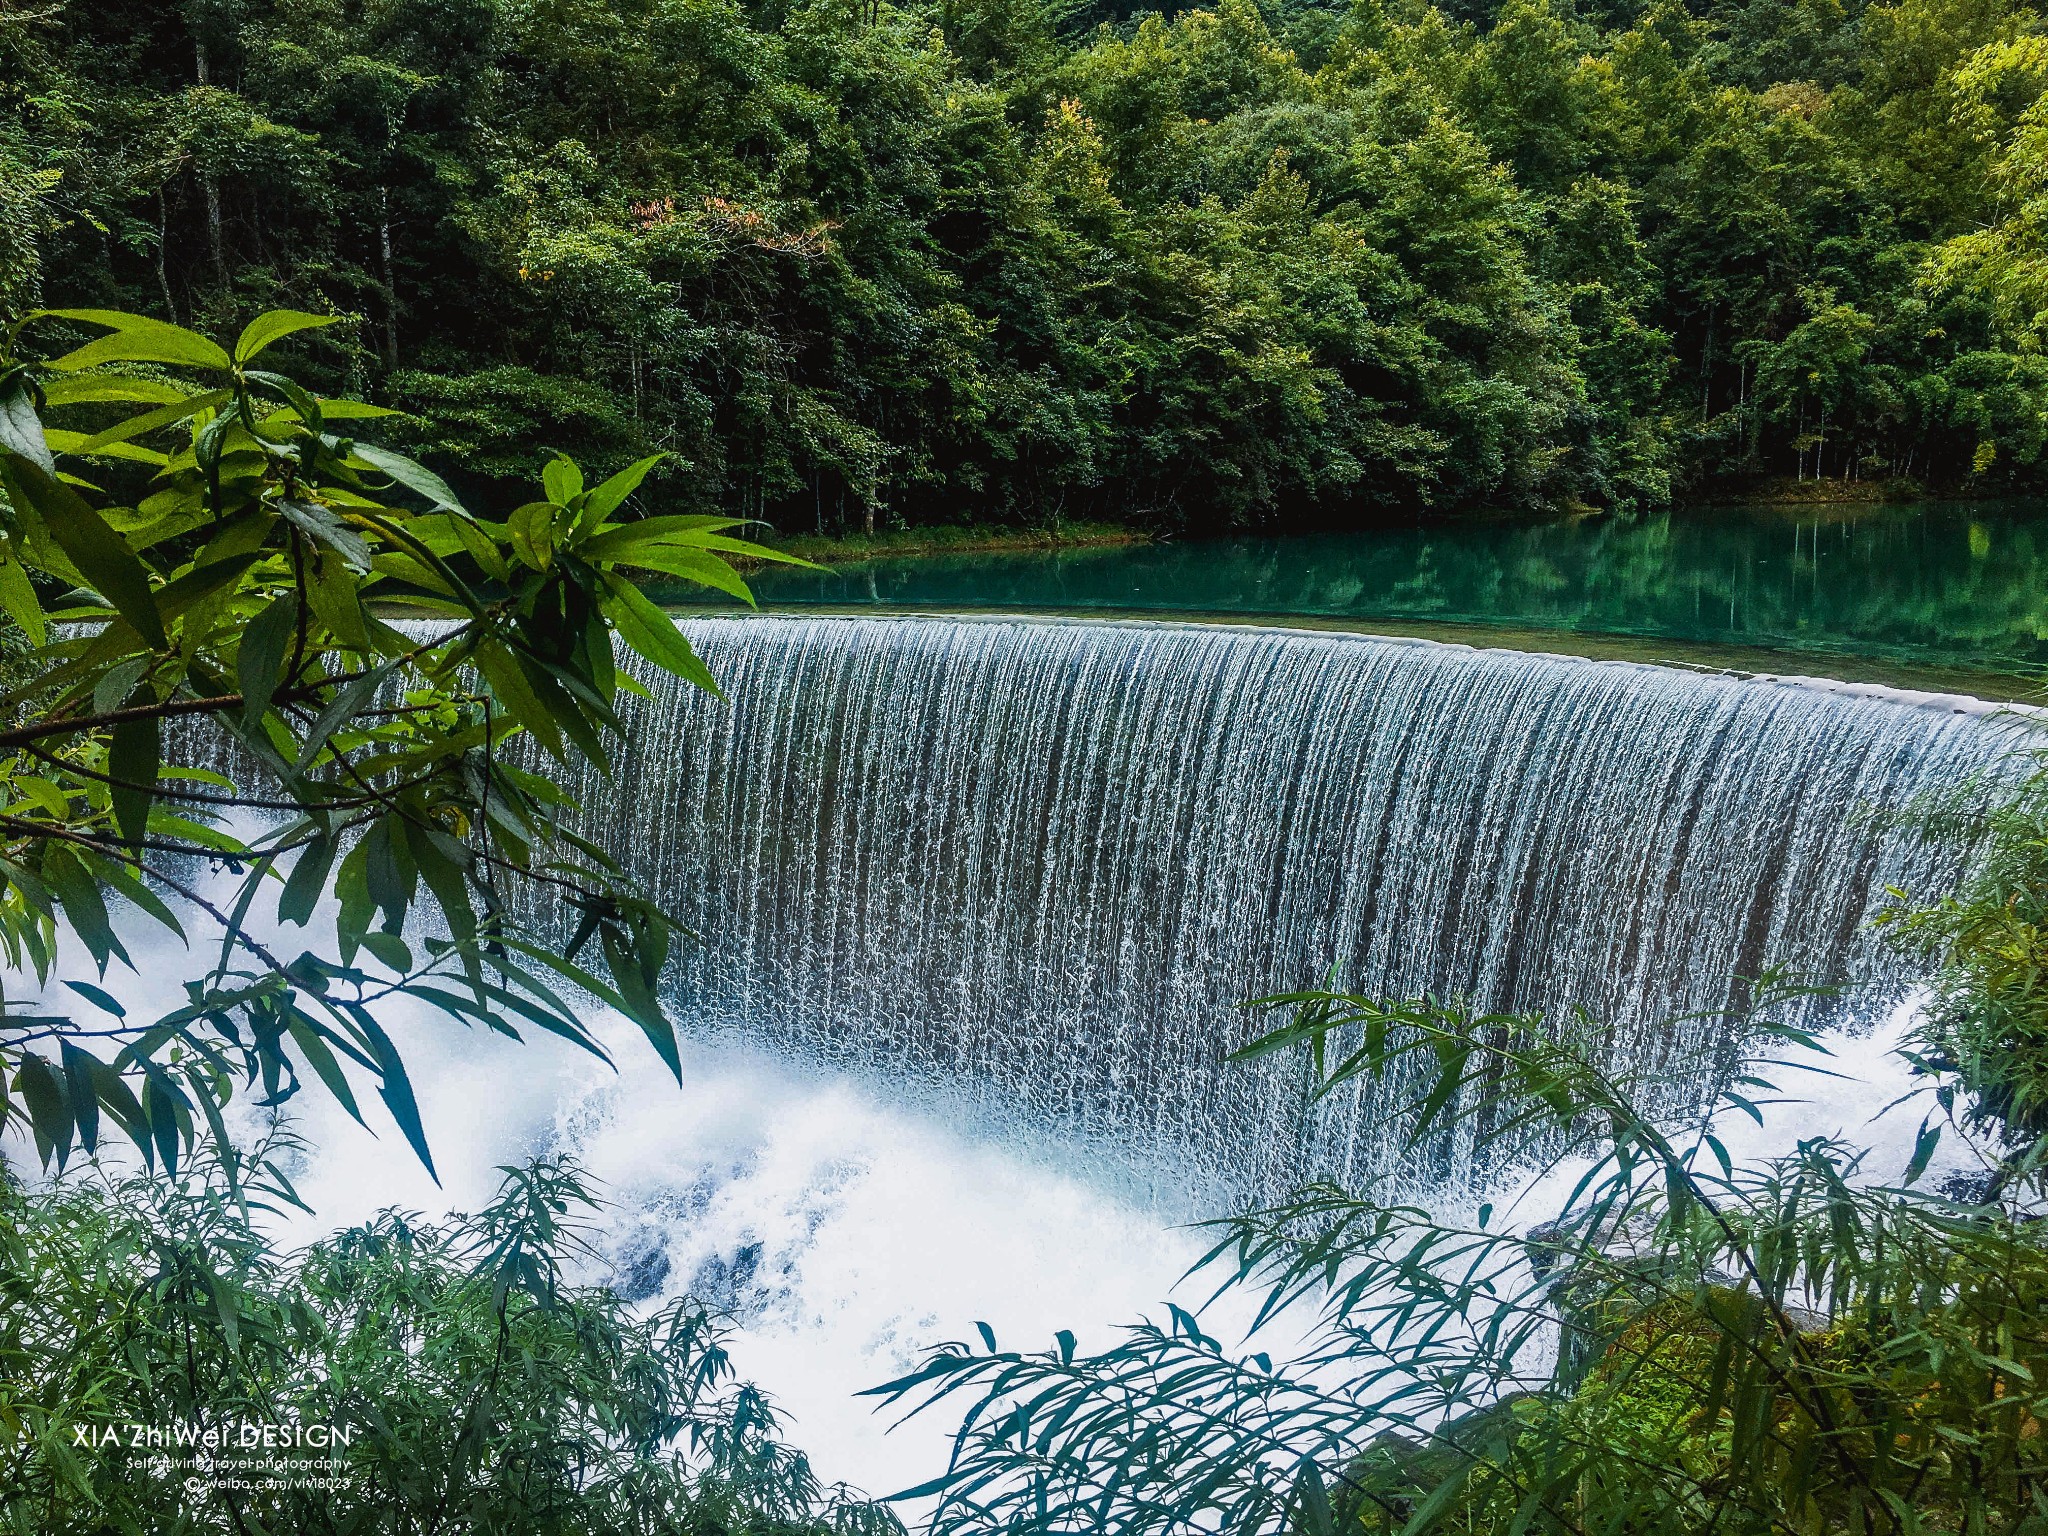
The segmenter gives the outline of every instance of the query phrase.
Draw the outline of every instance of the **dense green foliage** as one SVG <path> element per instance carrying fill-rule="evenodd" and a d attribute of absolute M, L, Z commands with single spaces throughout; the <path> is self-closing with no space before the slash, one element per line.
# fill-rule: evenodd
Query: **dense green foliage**
<path fill-rule="evenodd" d="M 802 1456 L 779 1442 L 771 1405 L 734 1380 L 714 1320 L 687 1302 L 648 1312 L 574 1276 L 595 1265 L 582 1228 L 592 1203 L 572 1167 L 542 1163 L 510 1171 L 497 1199 L 478 1215 L 433 1224 L 397 1211 L 293 1253 L 277 1252 L 207 1164 L 198 1179 L 74 1179 L 28 1192 L 0 1176 L 0 1530 L 24 1533 L 367 1533 L 488 1532 L 495 1536 L 901 1536 L 894 1517 L 841 1489 L 821 1489 Z M 334 1430 L 347 1440 L 270 1454 L 249 1442 L 268 1425 Z M 225 1433 L 225 1447 L 178 1447 L 180 1434 Z M 172 1436 L 170 1448 L 134 1444 L 135 1426 Z M 235 1182 L 261 1189 L 260 1165 Z"/>
<path fill-rule="evenodd" d="M 1882 919 L 1932 964 L 1934 993 L 1915 1033 L 1914 1052 L 1929 1073 L 1943 1079 L 1944 1103 L 1974 1127 L 1994 1134 L 2007 1152 L 1995 1176 L 2000 1186 L 2039 1182 L 2048 1163 L 2048 760 L 2040 760 L 2012 795 L 1995 807 L 1985 831 L 1983 858 L 1961 891 L 1929 907 L 1899 904 Z"/>
<path fill-rule="evenodd" d="M 200 1133 L 227 1144 L 221 1109 L 239 1091 L 276 1106 L 314 1079 L 360 1119 L 349 1070 L 371 1083 L 421 1159 L 433 1166 L 399 1045 L 379 1020 L 379 1003 L 403 995 L 468 1025 L 551 1030 L 603 1056 L 577 1012 L 593 996 L 634 1018 L 669 1069 L 680 1074 L 678 1045 L 655 986 L 677 924 L 601 850 L 560 824 L 576 805 L 548 769 L 607 764 L 617 739 L 618 643 L 691 685 L 717 686 L 678 630 L 627 573 L 660 573 L 747 597 L 725 555 L 783 558 L 724 535 L 732 518 L 634 516 L 634 492 L 658 460 L 645 459 L 592 487 L 566 456 L 546 465 L 543 493 L 498 522 L 473 516 L 441 479 L 407 457 L 351 435 L 377 408 L 315 397 L 275 366 L 279 354 L 334 323 L 306 312 L 268 311 L 225 347 L 193 331 L 118 311 L 38 312 L 0 336 L 0 606 L 14 638 L 0 708 L 0 949 L 10 976 L 0 999 L 0 1134 L 25 1120 L 45 1165 L 97 1147 L 104 1122 L 169 1171 Z M 120 925 L 136 917 L 204 937 L 179 1005 L 159 1018 L 136 1016 L 72 966 L 133 964 Z M 305 928 L 332 894 L 332 943 L 291 955 L 256 934 L 257 915 Z M 518 897 L 539 887 L 579 918 L 570 943 L 519 918 Z M 240 877 L 230 900 L 210 901 L 192 879 L 197 859 Z M 395 596 L 446 621 L 422 632 L 402 632 L 380 600 Z M 586 945 L 602 956 L 606 980 L 577 961 Z M 240 786 L 216 770 L 239 761 Z"/>
<path fill-rule="evenodd" d="M 1166 13 L 1038 0 L 32 0 L 0 5 L 0 303 L 120 304 L 219 329 L 273 302 L 344 317 L 349 345 L 326 382 L 412 412 L 417 442 L 452 475 L 531 477 L 555 448 L 617 463 L 665 449 L 694 467 L 663 493 L 689 510 L 761 513 L 787 529 L 968 517 L 1141 516 L 1176 524 L 1356 518 L 1372 507 L 1648 503 L 1731 476 L 1893 478 L 1984 490 L 2037 484 L 2048 400 L 2040 318 L 2048 288 L 2048 42 L 2025 0 L 1662 0 L 1646 6 L 1582 0 L 1267 0 Z"/>

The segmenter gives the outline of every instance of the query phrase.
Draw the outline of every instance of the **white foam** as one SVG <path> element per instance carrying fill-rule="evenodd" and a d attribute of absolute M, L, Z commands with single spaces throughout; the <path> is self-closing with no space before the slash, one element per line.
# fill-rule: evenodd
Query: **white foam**
<path fill-rule="evenodd" d="M 787 1439 L 808 1453 L 821 1477 L 881 1495 L 924 1481 L 943 1467 L 951 1430 L 942 1413 L 891 1430 L 897 1416 L 858 1394 L 915 1366 L 929 1348 L 989 1324 L 1005 1347 L 1044 1349 L 1059 1328 L 1074 1329 L 1084 1350 L 1109 1346 L 1116 1327 L 1154 1310 L 1204 1245 L 1108 1166 L 1054 1137 L 976 1123 L 972 1111 L 934 1092 L 790 1063 L 742 1046 L 685 1039 L 679 1086 L 630 1022 L 602 1011 L 589 1021 L 622 1070 L 536 1031 L 523 1046 L 398 999 L 378 1011 L 408 1064 L 441 1183 L 437 1186 L 363 1083 L 356 1094 L 376 1134 L 356 1124 L 316 1086 L 289 1104 L 295 1128 L 312 1146 L 292 1175 L 313 1214 L 276 1222 L 279 1241 L 295 1246 L 394 1206 L 432 1216 L 480 1207 L 500 1182 L 499 1166 L 545 1152 L 573 1152 L 609 1201 L 596 1237 L 608 1260 L 582 1278 L 661 1279 L 649 1301 L 693 1291 L 736 1314 L 731 1350 L 738 1374 L 763 1388 L 785 1414 Z M 140 972 L 112 971 L 105 984 L 134 1011 L 175 1007 L 191 962 L 176 942 L 124 923 Z M 254 1134 L 264 1117 L 240 1101 L 237 1130 Z M 296 952 L 296 930 L 262 932 Z M 33 1163 L 19 1142 L 7 1149 L 18 1167 Z"/>

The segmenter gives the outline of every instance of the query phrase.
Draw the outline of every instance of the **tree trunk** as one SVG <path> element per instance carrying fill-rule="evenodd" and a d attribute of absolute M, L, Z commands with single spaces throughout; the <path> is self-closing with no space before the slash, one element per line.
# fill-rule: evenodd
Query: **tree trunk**
<path fill-rule="evenodd" d="M 386 313 L 384 331 L 384 359 L 387 370 L 395 370 L 398 362 L 397 306 L 393 262 L 393 245 L 389 203 L 389 184 L 381 188 L 381 219 L 379 232 L 382 280 Z"/>
<path fill-rule="evenodd" d="M 174 323 L 179 320 L 168 278 L 166 260 L 166 250 L 168 239 L 167 199 L 161 186 L 158 191 L 159 211 L 159 242 L 156 250 L 155 267 L 166 318 Z"/>
<path fill-rule="evenodd" d="M 218 183 L 212 175 L 201 172 L 199 177 L 206 214 L 211 258 L 218 286 L 225 291 L 228 281 L 224 253 L 223 221 Z M 210 60 L 204 40 L 195 39 L 195 70 L 198 83 L 203 86 L 210 83 Z"/>

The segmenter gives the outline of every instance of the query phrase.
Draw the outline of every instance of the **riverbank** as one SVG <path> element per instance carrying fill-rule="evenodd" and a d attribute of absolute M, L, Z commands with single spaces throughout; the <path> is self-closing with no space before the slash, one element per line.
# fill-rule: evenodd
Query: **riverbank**
<path fill-rule="evenodd" d="M 986 553 L 1136 545 L 1152 542 L 1151 533 L 1119 523 L 1071 522 L 1052 527 L 1018 529 L 993 525 L 940 525 L 876 531 L 873 535 L 854 534 L 843 536 L 796 535 L 771 541 L 778 550 L 821 565 L 852 564 L 874 559 L 930 555 Z"/>

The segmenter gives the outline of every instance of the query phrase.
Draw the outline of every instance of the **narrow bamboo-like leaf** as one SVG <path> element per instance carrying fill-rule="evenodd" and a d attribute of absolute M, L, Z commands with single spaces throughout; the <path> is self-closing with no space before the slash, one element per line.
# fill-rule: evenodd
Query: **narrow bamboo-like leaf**
<path fill-rule="evenodd" d="M 329 1091 L 350 1115 L 360 1123 L 364 1122 L 345 1073 L 315 1023 L 293 1009 L 286 1014 L 287 1029 L 308 1063 Z"/>
<path fill-rule="evenodd" d="M 60 1170 L 68 1159 L 73 1139 L 74 1121 L 63 1082 L 56 1070 L 39 1056 L 25 1052 L 16 1059 L 16 1087 L 27 1109 L 42 1160 L 46 1166 L 53 1161 Z"/>
<path fill-rule="evenodd" d="M 302 926 L 309 920 L 320 897 L 324 893 L 339 845 L 335 837 L 324 835 L 300 852 L 278 901 L 277 912 L 279 920 Z"/>
<path fill-rule="evenodd" d="M 423 1130 L 414 1094 L 401 1057 L 385 1032 L 367 1008 L 355 1007 L 350 1010 L 351 1016 L 362 1031 L 377 1066 L 380 1078 L 380 1095 L 423 1165 L 438 1185 L 439 1180 Z"/>
<path fill-rule="evenodd" d="M 94 1059 L 70 1040 L 62 1040 L 59 1046 L 67 1099 L 74 1121 L 78 1143 L 88 1155 L 98 1151 L 99 1131 L 99 1092 L 93 1071 Z"/>

